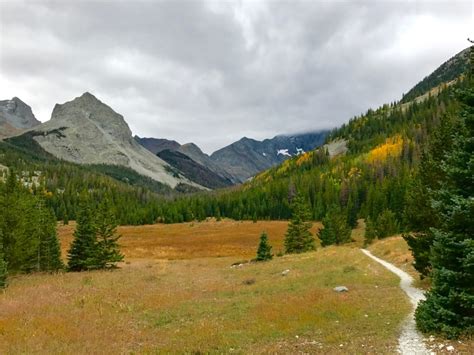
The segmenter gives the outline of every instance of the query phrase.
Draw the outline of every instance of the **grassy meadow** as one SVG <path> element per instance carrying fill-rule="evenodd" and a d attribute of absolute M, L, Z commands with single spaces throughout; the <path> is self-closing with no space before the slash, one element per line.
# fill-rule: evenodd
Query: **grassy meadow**
<path fill-rule="evenodd" d="M 231 267 L 234 263 L 254 257 L 261 231 L 266 230 L 276 253 L 282 247 L 287 222 L 261 222 L 209 221 L 189 224 L 120 227 L 121 243 L 126 259 L 119 270 L 73 273 L 24 275 L 12 278 L 9 287 L 0 297 L 0 353 L 64 353 L 87 354 L 148 353 L 322 353 L 395 353 L 401 324 L 410 310 L 410 305 L 398 285 L 399 279 L 359 251 L 360 230 L 354 230 L 353 237 L 357 241 L 345 247 L 329 247 L 305 254 L 277 257 L 272 261 Z M 60 227 L 59 232 L 63 250 L 68 248 L 74 225 Z M 332 288 L 341 284 L 350 288 L 348 293 L 335 293 Z M 290 270 L 286 276 L 281 275 L 284 270 Z"/>

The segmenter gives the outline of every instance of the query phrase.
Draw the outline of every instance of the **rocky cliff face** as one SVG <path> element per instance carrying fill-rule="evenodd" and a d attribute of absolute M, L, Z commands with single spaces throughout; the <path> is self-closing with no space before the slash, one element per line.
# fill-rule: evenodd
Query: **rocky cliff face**
<path fill-rule="evenodd" d="M 100 164 L 119 165 L 129 167 L 141 174 L 173 187 L 180 183 L 184 183 L 198 187 L 200 186 L 172 171 L 167 163 L 147 150 L 136 142 L 129 127 L 122 116 L 89 93 L 85 93 L 81 96 L 63 104 L 57 104 L 53 111 L 51 120 L 33 129 L 28 133 L 40 144 L 43 149 L 57 157 L 65 160 L 81 164 Z"/>
<path fill-rule="evenodd" d="M 31 107 L 18 98 L 16 96 L 10 100 L 4 100 L 0 101 L 0 139 L 20 134 L 21 133 L 26 130 L 41 124 L 36 118 L 33 113 Z"/>

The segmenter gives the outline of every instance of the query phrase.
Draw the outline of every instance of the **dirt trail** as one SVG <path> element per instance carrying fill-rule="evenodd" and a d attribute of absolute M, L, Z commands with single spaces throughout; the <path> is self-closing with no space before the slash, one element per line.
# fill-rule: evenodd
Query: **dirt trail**
<path fill-rule="evenodd" d="M 414 311 L 419 302 L 424 299 L 423 291 L 412 286 L 413 279 L 409 274 L 389 263 L 375 256 L 366 249 L 361 249 L 362 252 L 395 274 L 400 277 L 400 287 L 407 295 L 413 305 L 413 310 L 408 317 L 403 326 L 399 341 L 398 352 L 402 354 L 430 354 L 423 341 L 423 337 L 416 329 L 414 317 Z"/>

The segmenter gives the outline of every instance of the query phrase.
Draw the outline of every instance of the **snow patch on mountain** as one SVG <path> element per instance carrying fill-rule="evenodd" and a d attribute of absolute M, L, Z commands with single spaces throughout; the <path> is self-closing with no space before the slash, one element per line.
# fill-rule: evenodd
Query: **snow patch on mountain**
<path fill-rule="evenodd" d="M 278 150 L 277 151 L 277 157 L 278 155 L 282 155 L 286 156 L 291 157 L 291 155 L 288 151 L 290 150 L 288 149 L 280 149 Z"/>

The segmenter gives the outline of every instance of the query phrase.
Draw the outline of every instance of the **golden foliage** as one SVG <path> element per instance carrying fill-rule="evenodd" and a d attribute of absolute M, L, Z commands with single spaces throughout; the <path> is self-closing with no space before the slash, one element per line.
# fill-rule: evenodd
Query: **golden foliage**
<path fill-rule="evenodd" d="M 379 162 L 383 162 L 390 157 L 397 157 L 401 155 L 403 144 L 403 139 L 399 134 L 393 137 L 387 138 L 384 144 L 378 146 L 370 151 L 367 158 L 368 162 L 372 163 Z"/>
<path fill-rule="evenodd" d="M 299 166 L 300 166 L 305 163 L 311 160 L 314 152 L 307 152 L 305 153 L 300 155 L 296 161 L 296 165 Z"/>

